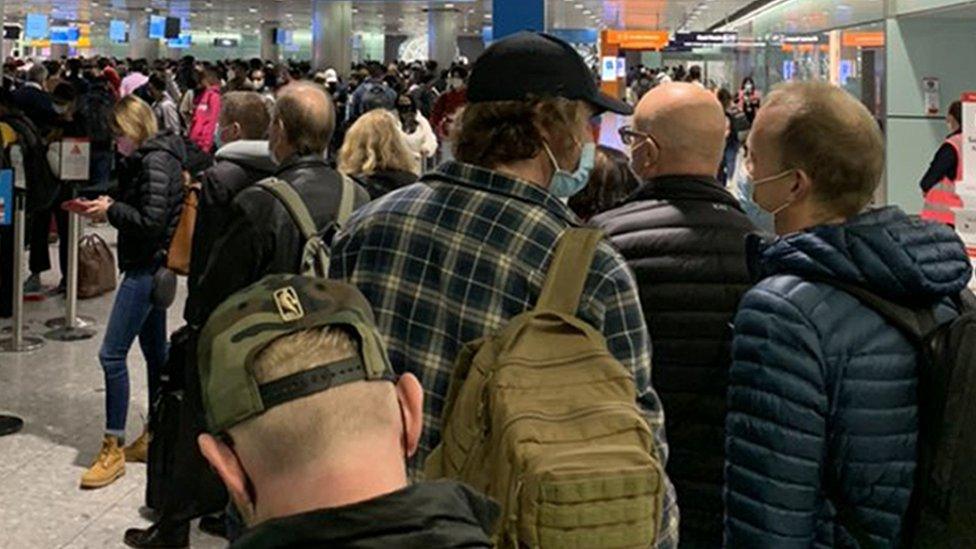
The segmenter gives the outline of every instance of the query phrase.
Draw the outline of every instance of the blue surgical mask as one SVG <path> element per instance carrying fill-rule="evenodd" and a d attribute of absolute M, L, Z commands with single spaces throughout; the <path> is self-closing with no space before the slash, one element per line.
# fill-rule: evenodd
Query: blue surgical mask
<path fill-rule="evenodd" d="M 754 201 L 755 184 L 745 168 L 738 168 L 734 175 L 734 184 L 736 188 L 738 197 L 743 210 L 756 227 L 771 234 L 775 233 L 775 218 L 773 214 L 767 212 Z"/>
<path fill-rule="evenodd" d="M 589 180 L 590 174 L 594 166 L 595 160 L 596 146 L 593 142 L 583 145 L 578 167 L 575 171 L 571 173 L 560 168 L 554 155 L 547 143 L 542 143 L 555 169 L 549 185 L 549 192 L 557 198 L 569 198 L 577 194 L 585 188 Z"/>

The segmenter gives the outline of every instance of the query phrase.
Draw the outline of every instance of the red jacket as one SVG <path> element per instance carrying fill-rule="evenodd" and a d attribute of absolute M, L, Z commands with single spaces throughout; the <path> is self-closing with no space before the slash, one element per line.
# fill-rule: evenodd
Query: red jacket
<path fill-rule="evenodd" d="M 210 86 L 204 92 L 194 99 L 195 108 L 188 136 L 201 150 L 208 153 L 212 152 L 214 136 L 221 109 L 221 99 L 219 86 Z"/>

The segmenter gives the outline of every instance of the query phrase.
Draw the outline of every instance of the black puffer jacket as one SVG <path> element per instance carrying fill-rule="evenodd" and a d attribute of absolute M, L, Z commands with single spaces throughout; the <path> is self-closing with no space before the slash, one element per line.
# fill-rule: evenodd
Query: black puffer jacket
<path fill-rule="evenodd" d="M 594 218 L 593 223 L 605 230 L 636 274 L 643 310 L 654 346 L 653 384 L 662 399 L 671 454 L 667 472 L 675 484 L 681 515 L 681 540 L 684 547 L 721 547 L 722 537 L 723 451 L 727 377 L 731 361 L 731 322 L 741 295 L 751 286 L 746 259 L 745 235 L 755 230 L 735 199 L 712 178 L 666 177 L 646 182 L 623 206 Z"/>
<path fill-rule="evenodd" d="M 182 138 L 173 134 L 160 134 L 145 143 L 133 156 L 125 160 L 119 175 L 119 187 L 114 202 L 108 211 L 108 220 L 118 231 L 118 261 L 121 272 L 155 266 L 167 248 L 178 224 L 184 196 L 182 177 L 182 167 L 187 155 Z"/>
<path fill-rule="evenodd" d="M 269 191 L 253 186 L 241 191 L 234 200 L 224 235 L 215 245 L 197 287 L 201 298 L 200 305 L 204 311 L 213 311 L 225 298 L 270 274 L 283 273 L 295 273 L 299 270 L 304 240 L 287 209 Z M 342 177 L 319 156 L 292 157 L 281 165 L 274 176 L 291 184 L 304 201 L 320 232 L 334 222 L 338 213 L 342 189 Z M 369 194 L 357 184 L 354 208 L 358 208 L 369 201 Z"/>

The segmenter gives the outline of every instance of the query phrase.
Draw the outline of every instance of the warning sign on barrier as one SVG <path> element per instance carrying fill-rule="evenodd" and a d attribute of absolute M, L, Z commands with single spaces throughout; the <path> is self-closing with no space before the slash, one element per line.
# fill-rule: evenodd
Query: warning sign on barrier
<path fill-rule="evenodd" d="M 89 178 L 90 154 L 90 142 L 86 139 L 66 138 L 61 141 L 60 168 L 60 178 L 65 181 L 87 181 Z"/>
<path fill-rule="evenodd" d="M 13 174 L 12 170 L 7 169 L 5 170 L 0 170 L 0 226 L 7 226 L 11 225 L 12 221 L 14 205 L 13 204 Z"/>

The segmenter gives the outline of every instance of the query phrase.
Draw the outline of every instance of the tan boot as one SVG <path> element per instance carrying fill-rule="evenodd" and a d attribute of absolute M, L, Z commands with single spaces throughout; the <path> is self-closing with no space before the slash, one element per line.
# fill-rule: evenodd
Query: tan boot
<path fill-rule="evenodd" d="M 81 478 L 81 489 L 94 489 L 107 486 L 125 474 L 125 457 L 123 451 L 119 446 L 117 437 L 106 434 L 101 450 L 91 466 Z"/>
<path fill-rule="evenodd" d="M 146 463 L 148 460 L 148 454 L 149 444 L 151 440 L 151 436 L 147 429 L 140 436 L 140 437 L 124 449 L 125 461 L 128 463 Z"/>

